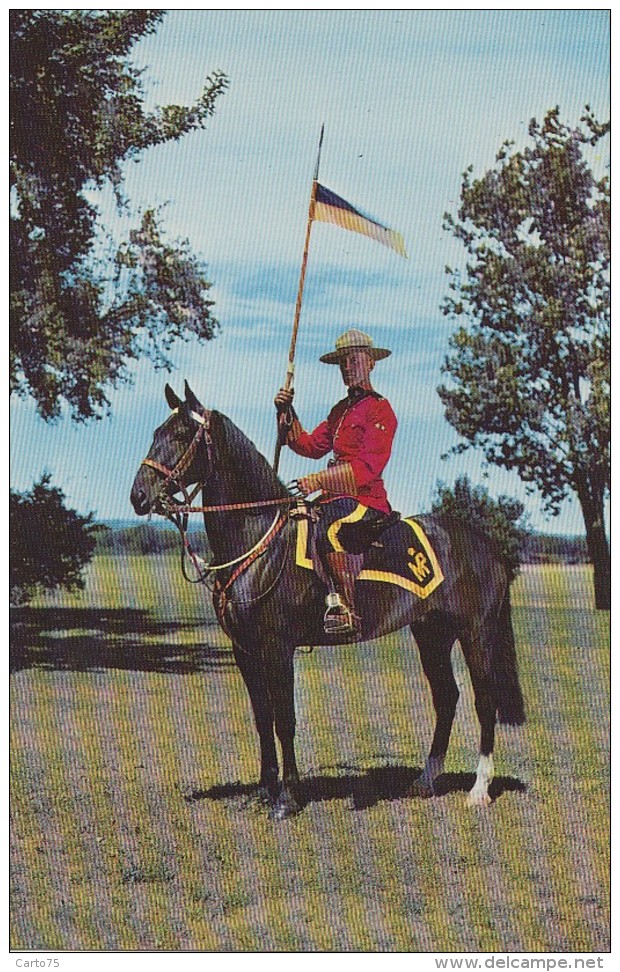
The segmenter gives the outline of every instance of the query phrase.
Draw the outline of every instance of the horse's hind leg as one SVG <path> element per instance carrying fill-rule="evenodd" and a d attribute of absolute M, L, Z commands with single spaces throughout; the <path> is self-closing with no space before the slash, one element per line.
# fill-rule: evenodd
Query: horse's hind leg
<path fill-rule="evenodd" d="M 259 655 L 233 642 L 233 653 L 249 694 L 260 744 L 261 768 L 258 795 L 259 802 L 268 802 L 278 782 L 278 765 L 274 733 L 274 718 L 273 707 L 267 689 L 262 668 L 262 662 Z"/>
<path fill-rule="evenodd" d="M 412 625 L 411 629 L 418 646 L 423 669 L 430 685 L 436 716 L 435 730 L 429 755 L 421 775 L 413 784 L 412 791 L 415 795 L 429 797 L 435 794 L 434 782 L 443 771 L 444 763 L 459 695 L 451 664 L 451 652 L 455 639 L 455 634 L 439 616 L 430 616 Z"/>
<path fill-rule="evenodd" d="M 493 650 L 493 641 L 497 633 L 495 624 L 490 622 L 474 626 L 471 632 L 462 632 L 459 638 L 470 673 L 475 699 L 475 706 L 481 728 L 479 758 L 475 783 L 467 798 L 468 806 L 487 806 L 491 801 L 488 791 L 494 772 L 493 754 L 497 705 L 491 670 L 491 654 Z"/>

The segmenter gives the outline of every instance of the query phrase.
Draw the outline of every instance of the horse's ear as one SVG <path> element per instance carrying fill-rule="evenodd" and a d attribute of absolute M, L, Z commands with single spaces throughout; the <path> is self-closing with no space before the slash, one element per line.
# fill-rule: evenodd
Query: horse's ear
<path fill-rule="evenodd" d="M 179 408 L 182 403 L 181 399 L 179 398 L 168 383 L 165 386 L 165 394 L 166 400 L 169 406 L 172 410 Z"/>
<path fill-rule="evenodd" d="M 201 414 L 204 412 L 204 408 L 190 387 L 186 379 L 185 384 L 185 395 L 186 401 L 191 410 Z"/>

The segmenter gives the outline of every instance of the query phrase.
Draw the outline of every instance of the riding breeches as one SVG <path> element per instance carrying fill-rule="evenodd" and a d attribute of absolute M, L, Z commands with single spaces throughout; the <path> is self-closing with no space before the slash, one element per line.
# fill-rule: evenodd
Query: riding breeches
<path fill-rule="evenodd" d="M 316 525 L 315 540 L 316 548 L 321 559 L 330 552 L 364 553 L 370 546 L 378 534 L 381 523 L 387 518 L 385 513 L 365 506 L 353 498 L 342 497 L 317 505 L 320 515 Z"/>

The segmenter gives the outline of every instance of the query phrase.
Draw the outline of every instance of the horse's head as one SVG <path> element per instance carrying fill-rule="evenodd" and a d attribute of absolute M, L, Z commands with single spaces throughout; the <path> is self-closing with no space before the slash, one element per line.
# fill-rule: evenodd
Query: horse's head
<path fill-rule="evenodd" d="M 205 482 L 210 472 L 210 441 L 209 426 L 211 413 L 203 407 L 186 382 L 185 387 L 185 401 L 181 400 L 167 384 L 165 390 L 165 396 L 173 414 L 155 431 L 152 445 L 147 457 L 143 461 L 135 478 L 131 492 L 131 502 L 136 513 L 141 516 L 153 512 L 169 512 L 174 506 L 173 496 L 181 491 L 188 502 L 187 487 Z"/>

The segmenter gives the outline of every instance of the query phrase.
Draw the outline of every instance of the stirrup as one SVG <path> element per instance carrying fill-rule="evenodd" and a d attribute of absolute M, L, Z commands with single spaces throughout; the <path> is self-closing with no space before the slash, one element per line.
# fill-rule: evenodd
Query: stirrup
<path fill-rule="evenodd" d="M 326 601 L 327 609 L 324 616 L 324 629 L 326 634 L 359 634 L 361 629 L 361 619 L 353 613 L 338 593 L 331 593 L 327 595 Z"/>

